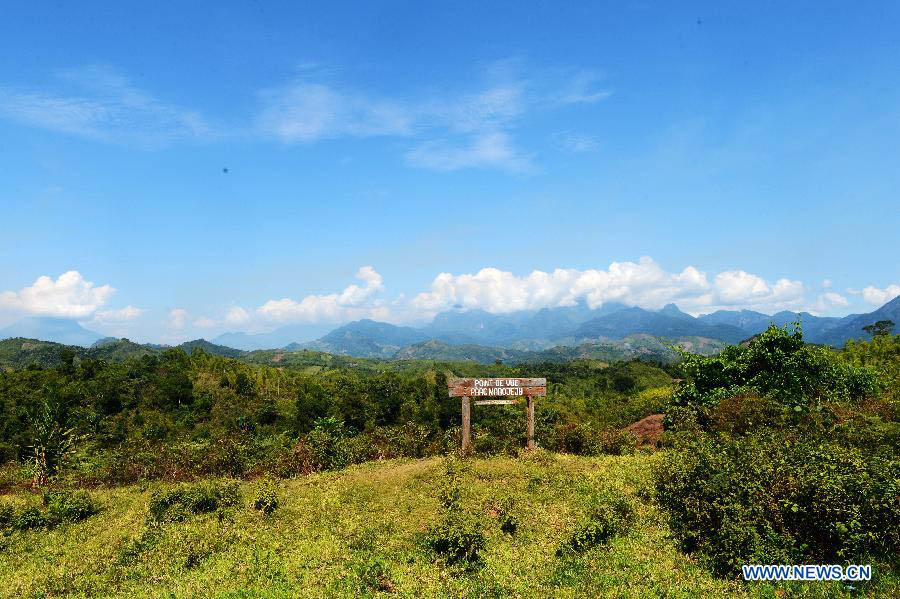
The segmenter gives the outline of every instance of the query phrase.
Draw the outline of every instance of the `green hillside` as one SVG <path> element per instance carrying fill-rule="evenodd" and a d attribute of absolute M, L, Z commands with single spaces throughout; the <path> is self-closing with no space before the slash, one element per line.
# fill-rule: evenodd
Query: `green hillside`
<path fill-rule="evenodd" d="M 445 518 L 440 495 L 448 479 L 442 459 L 388 461 L 273 483 L 250 481 L 239 484 L 240 496 L 232 506 L 155 522 L 148 508 L 155 494 L 178 487 L 154 484 L 90 492 L 102 510 L 96 516 L 49 531 L 18 532 L 4 539 L 0 559 L 4 596 L 194 597 L 199 596 L 258 597 L 682 597 L 841 597 L 850 595 L 842 583 L 742 583 L 716 578 L 680 551 L 652 498 L 651 470 L 661 455 L 589 458 L 538 453 L 530 457 L 477 459 L 455 476 L 461 493 L 460 507 L 484 538 L 476 565 L 453 564 L 426 545 L 427 531 Z M 635 514 L 631 525 L 605 543 L 578 552 L 568 549 L 573 532 L 581 525 L 597 485 L 609 485 L 624 493 Z M 866 588 L 867 596 L 891 597 L 900 591 L 899 578 L 882 576 Z M 268 516 L 255 506 L 260 498 L 275 498 L 277 505 Z"/>
<path fill-rule="evenodd" d="M 73 352 L 76 362 L 84 359 L 121 361 L 148 355 L 158 356 L 171 347 L 159 345 L 135 343 L 127 339 L 104 339 L 88 348 L 32 339 L 13 338 L 0 340 L 0 368 L 21 368 L 33 365 L 44 367 L 60 366 L 63 349 Z M 213 344 L 202 339 L 182 343 L 177 347 L 190 354 L 199 349 L 211 355 L 236 358 L 245 355 L 243 351 Z"/>
<path fill-rule="evenodd" d="M 590 596 L 893 597 L 900 591 L 900 458 L 899 336 L 882 335 L 839 352 L 805 343 L 800 331 L 772 327 L 748 342 L 708 356 L 687 353 L 677 366 L 643 361 L 572 360 L 522 364 L 363 359 L 312 352 L 254 352 L 240 359 L 118 342 L 84 350 L 14 339 L 13 350 L 49 360 L 56 350 L 58 364 L 0 370 L 0 578 L 4 596 L 239 596 L 572 597 Z M 454 376 L 545 377 L 548 394 L 536 401 L 535 451 L 524 450 L 526 418 L 521 405 L 471 407 L 472 453 L 460 456 L 460 401 L 447 394 L 447 380 Z M 743 583 L 741 564 L 873 564 L 874 579 L 853 583 Z M 150 352 L 121 359 L 92 359 L 87 351 L 138 352 Z"/>

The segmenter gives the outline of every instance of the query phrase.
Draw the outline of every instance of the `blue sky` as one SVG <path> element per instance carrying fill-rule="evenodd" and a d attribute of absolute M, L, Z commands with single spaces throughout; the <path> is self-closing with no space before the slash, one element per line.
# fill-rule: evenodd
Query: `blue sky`
<path fill-rule="evenodd" d="M 72 317 L 103 333 L 170 342 L 233 330 L 261 331 L 292 322 L 338 323 L 363 316 L 415 324 L 452 305 L 500 312 L 585 301 L 595 306 L 613 300 L 655 309 L 670 300 L 694 314 L 720 309 L 804 309 L 831 315 L 869 311 L 900 293 L 900 151 L 900 6 L 896 3 L 677 3 L 446 3 L 441 8 L 410 2 L 301 5 L 293 2 L 145 3 L 15 3 L 0 22 L 0 326 L 31 314 Z"/>

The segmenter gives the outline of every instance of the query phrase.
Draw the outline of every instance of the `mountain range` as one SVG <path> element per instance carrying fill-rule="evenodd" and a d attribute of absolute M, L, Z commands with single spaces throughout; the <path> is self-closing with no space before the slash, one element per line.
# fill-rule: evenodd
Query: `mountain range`
<path fill-rule="evenodd" d="M 241 357 L 251 350 L 278 349 L 289 352 L 307 350 L 347 356 L 393 359 L 520 361 L 567 356 L 589 355 L 599 359 L 617 359 L 641 356 L 665 360 L 674 358 L 674 354 L 661 339 L 701 353 L 715 353 L 727 344 L 735 344 L 762 332 L 771 324 L 781 326 L 798 321 L 802 324 L 805 341 L 841 347 L 847 340 L 869 338 L 863 327 L 883 319 L 900 323 L 900 300 L 900 295 L 873 312 L 842 317 L 822 317 L 803 312 L 784 311 L 769 315 L 749 310 L 721 310 L 695 317 L 682 311 L 673 303 L 654 311 L 611 302 L 592 310 L 584 304 L 496 315 L 482 310 L 451 310 L 438 314 L 431 323 L 421 327 L 408 327 L 370 320 L 351 322 L 328 332 L 320 325 L 289 325 L 264 334 L 226 333 L 210 341 L 196 340 L 179 346 L 188 351 L 200 346 L 207 352 L 230 357 Z M 168 346 L 133 344 L 129 341 L 103 337 L 71 320 L 54 318 L 30 317 L 0 330 L 0 339 L 17 338 L 48 341 L 94 349 L 99 353 L 115 351 L 122 355 L 163 350 Z"/>
<path fill-rule="evenodd" d="M 445 359 L 467 353 L 460 348 L 497 348 L 508 350 L 538 352 L 561 346 L 574 347 L 600 342 L 625 348 L 626 340 L 642 337 L 660 338 L 708 352 L 716 351 L 726 344 L 736 344 L 762 332 L 773 323 L 779 327 L 800 321 L 806 342 L 842 346 L 847 340 L 869 338 L 863 327 L 880 320 L 891 320 L 900 324 L 900 296 L 873 312 L 842 317 L 820 317 L 809 313 L 784 311 L 771 315 L 748 310 L 732 311 L 722 310 L 696 317 L 682 311 L 674 304 L 668 304 L 657 312 L 610 302 L 593 311 L 583 305 L 497 315 L 479 310 L 454 310 L 438 314 L 430 324 L 420 328 L 406 327 L 368 320 L 351 322 L 314 341 L 287 345 L 288 350 L 305 349 L 363 357 L 420 357 L 438 355 Z M 471 349 L 469 353 L 484 353 Z"/>

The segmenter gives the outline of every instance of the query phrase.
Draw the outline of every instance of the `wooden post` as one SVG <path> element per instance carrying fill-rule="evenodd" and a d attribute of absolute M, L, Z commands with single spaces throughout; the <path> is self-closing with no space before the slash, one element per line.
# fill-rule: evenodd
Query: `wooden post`
<path fill-rule="evenodd" d="M 461 400 L 462 422 L 462 449 L 463 453 L 468 453 L 471 449 L 471 431 L 470 408 L 470 398 L 467 396 L 463 396 Z"/>
<path fill-rule="evenodd" d="M 527 398 L 527 411 L 528 415 L 527 432 L 527 445 L 528 449 L 535 449 L 534 436 L 535 408 L 535 402 L 533 397 L 529 396 Z"/>

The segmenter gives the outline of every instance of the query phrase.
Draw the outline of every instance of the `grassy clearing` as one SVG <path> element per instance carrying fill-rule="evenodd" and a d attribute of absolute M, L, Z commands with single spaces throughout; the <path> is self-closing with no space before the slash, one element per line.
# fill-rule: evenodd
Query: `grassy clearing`
<path fill-rule="evenodd" d="M 388 594 L 402 597 L 839 597 L 854 593 L 842 584 L 813 583 L 777 586 L 717 580 L 676 549 L 661 514 L 651 501 L 650 468 L 660 455 L 587 458 L 538 452 L 527 458 L 473 459 L 464 466 L 461 503 L 480 518 L 487 539 L 481 562 L 472 566 L 448 565 L 425 548 L 421 537 L 440 517 L 439 489 L 445 472 L 440 458 L 369 463 L 343 470 L 274 483 L 278 506 L 269 516 L 253 507 L 256 498 L 272 492 L 272 481 L 240 482 L 240 505 L 186 516 L 183 521 L 156 523 L 148 519 L 148 506 L 154 494 L 173 490 L 173 485 L 152 484 L 91 492 L 102 507 L 101 513 L 76 524 L 66 524 L 50 530 L 15 532 L 0 540 L 0 592 L 3 596 L 300 597 L 365 596 Z M 580 554 L 557 554 L 581 516 L 580 498 L 600 481 L 625 491 L 635 501 L 636 521 L 630 532 Z M 870 596 L 900 596 L 900 580 L 884 577 L 863 591 Z M 513 534 L 502 531 L 501 505 L 514 511 L 518 523 Z M 3 497 L 18 504 L 38 498 Z"/>

